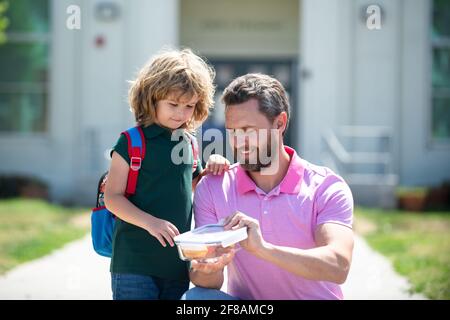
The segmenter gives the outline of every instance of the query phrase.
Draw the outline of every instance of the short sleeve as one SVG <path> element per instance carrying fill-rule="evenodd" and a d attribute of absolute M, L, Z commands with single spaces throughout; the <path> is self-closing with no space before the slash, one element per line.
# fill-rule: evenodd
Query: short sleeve
<path fill-rule="evenodd" d="M 316 226 L 327 223 L 331 223 L 340 224 L 352 228 L 353 218 L 353 197 L 350 189 L 343 179 L 336 175 L 331 175 L 326 177 L 322 184 L 318 187 L 315 199 L 317 219 L 316 220 Z"/>
<path fill-rule="evenodd" d="M 194 208 L 194 212 L 195 226 L 197 228 L 207 224 L 213 224 L 218 222 L 218 220 L 213 201 L 212 195 L 209 189 L 208 182 L 208 178 L 204 176 L 197 186 L 195 190 L 193 204 Z"/>
<path fill-rule="evenodd" d="M 114 151 L 118 153 L 127 163 L 130 163 L 130 161 L 128 153 L 128 141 L 126 136 L 124 135 L 126 134 L 121 134 L 115 145 L 111 151 L 110 156 L 111 154 L 111 158 Z"/>
<path fill-rule="evenodd" d="M 193 174 L 192 178 L 195 179 L 201 172 L 203 170 L 202 163 L 199 157 L 197 159 L 197 165 L 196 169 L 193 173 Z"/>

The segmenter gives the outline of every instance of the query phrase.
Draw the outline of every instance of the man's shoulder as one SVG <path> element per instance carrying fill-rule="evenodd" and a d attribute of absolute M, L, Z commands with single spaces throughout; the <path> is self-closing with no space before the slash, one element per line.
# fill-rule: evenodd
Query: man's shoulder
<path fill-rule="evenodd" d="M 231 165 L 228 170 L 221 175 L 206 174 L 200 181 L 197 187 L 203 187 L 207 186 L 210 188 L 217 186 L 221 187 L 225 185 L 230 185 L 230 184 L 235 182 L 237 172 L 239 164 L 235 163 L 236 164 Z"/>
<path fill-rule="evenodd" d="M 336 174 L 331 169 L 325 166 L 317 165 L 302 159 L 304 164 L 305 172 L 311 175 L 317 175 L 321 177 L 325 177 L 331 174 Z"/>
<path fill-rule="evenodd" d="M 328 167 L 314 164 L 302 159 L 304 167 L 304 179 L 311 183 L 311 184 L 320 185 L 324 183 L 333 181 L 338 182 L 345 182 L 345 180 L 337 173 Z"/>

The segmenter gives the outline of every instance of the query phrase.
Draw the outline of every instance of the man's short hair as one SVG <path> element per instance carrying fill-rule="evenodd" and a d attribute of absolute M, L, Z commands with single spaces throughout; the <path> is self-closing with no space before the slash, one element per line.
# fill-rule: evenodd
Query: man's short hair
<path fill-rule="evenodd" d="M 286 128 L 283 133 L 283 137 L 288 128 L 290 113 L 290 104 L 285 90 L 282 84 L 274 78 L 264 74 L 256 73 L 252 73 L 238 77 L 231 82 L 224 91 L 222 97 L 222 101 L 225 105 L 225 109 L 229 106 L 244 103 L 251 99 L 255 99 L 258 101 L 259 109 L 271 122 L 282 112 L 286 112 L 287 118 Z"/>

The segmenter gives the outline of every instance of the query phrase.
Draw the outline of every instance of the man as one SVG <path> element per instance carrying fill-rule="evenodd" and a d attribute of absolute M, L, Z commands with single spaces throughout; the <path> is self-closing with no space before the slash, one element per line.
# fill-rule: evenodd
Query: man
<path fill-rule="evenodd" d="M 300 158 L 293 149 L 283 144 L 283 136 L 288 126 L 290 109 L 285 90 L 279 81 L 266 75 L 258 74 L 248 74 L 234 80 L 225 90 L 222 98 L 226 108 L 226 127 L 230 135 L 230 144 L 239 161 L 222 175 L 208 175 L 198 184 L 194 198 L 195 221 L 197 227 L 224 219 L 226 230 L 247 226 L 248 238 L 240 243 L 241 249 L 224 254 L 216 263 L 203 263 L 195 260 L 191 264 L 190 279 L 197 286 L 184 294 L 184 299 L 344 299 L 339 285 L 345 282 L 350 267 L 353 248 L 353 234 L 352 230 L 353 202 L 351 191 L 343 179 L 327 168 L 314 165 Z M 224 280 L 223 269 L 228 264 L 228 293 L 219 292 Z M 271 161 L 263 161 L 263 155 L 267 155 Z M 281 133 L 274 137 L 273 131 Z"/>

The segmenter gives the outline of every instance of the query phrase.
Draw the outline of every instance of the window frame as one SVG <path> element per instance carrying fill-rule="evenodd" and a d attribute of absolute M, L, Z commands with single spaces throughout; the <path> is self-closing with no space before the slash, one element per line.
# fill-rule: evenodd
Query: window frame
<path fill-rule="evenodd" d="M 427 134 L 428 132 L 430 146 L 434 149 L 450 149 L 450 136 L 443 138 L 435 137 L 433 132 L 434 122 L 433 124 L 434 108 L 434 99 L 436 95 L 435 89 L 433 85 L 432 78 L 433 69 L 434 63 L 434 53 L 433 55 L 435 49 L 450 49 L 450 36 L 445 37 L 440 37 L 437 39 L 433 39 L 431 30 L 432 31 L 434 23 L 434 0 L 430 1 L 429 20 L 429 48 L 428 52 L 429 58 L 429 73 L 428 77 L 429 89 L 429 93 L 428 102 L 430 107 L 428 109 L 428 125 Z M 449 91 L 450 93 L 450 86 Z"/>
<path fill-rule="evenodd" d="M 52 38 L 53 34 L 52 21 L 52 12 L 53 0 L 47 0 L 48 8 L 49 27 L 47 33 L 35 32 L 11 32 L 6 29 L 6 43 L 3 45 L 14 44 L 28 44 L 39 43 L 46 44 L 48 47 L 47 81 L 33 82 L 0 82 L 0 93 L 10 93 L 19 92 L 24 94 L 31 93 L 38 93 L 46 96 L 46 103 L 44 107 L 44 114 L 43 118 L 45 122 L 43 131 L 22 131 L 18 130 L 8 131 L 0 131 L 0 137 L 2 138 L 31 137 L 46 138 L 50 133 L 50 123 L 51 117 L 50 113 L 51 107 L 51 85 L 52 63 Z"/>

